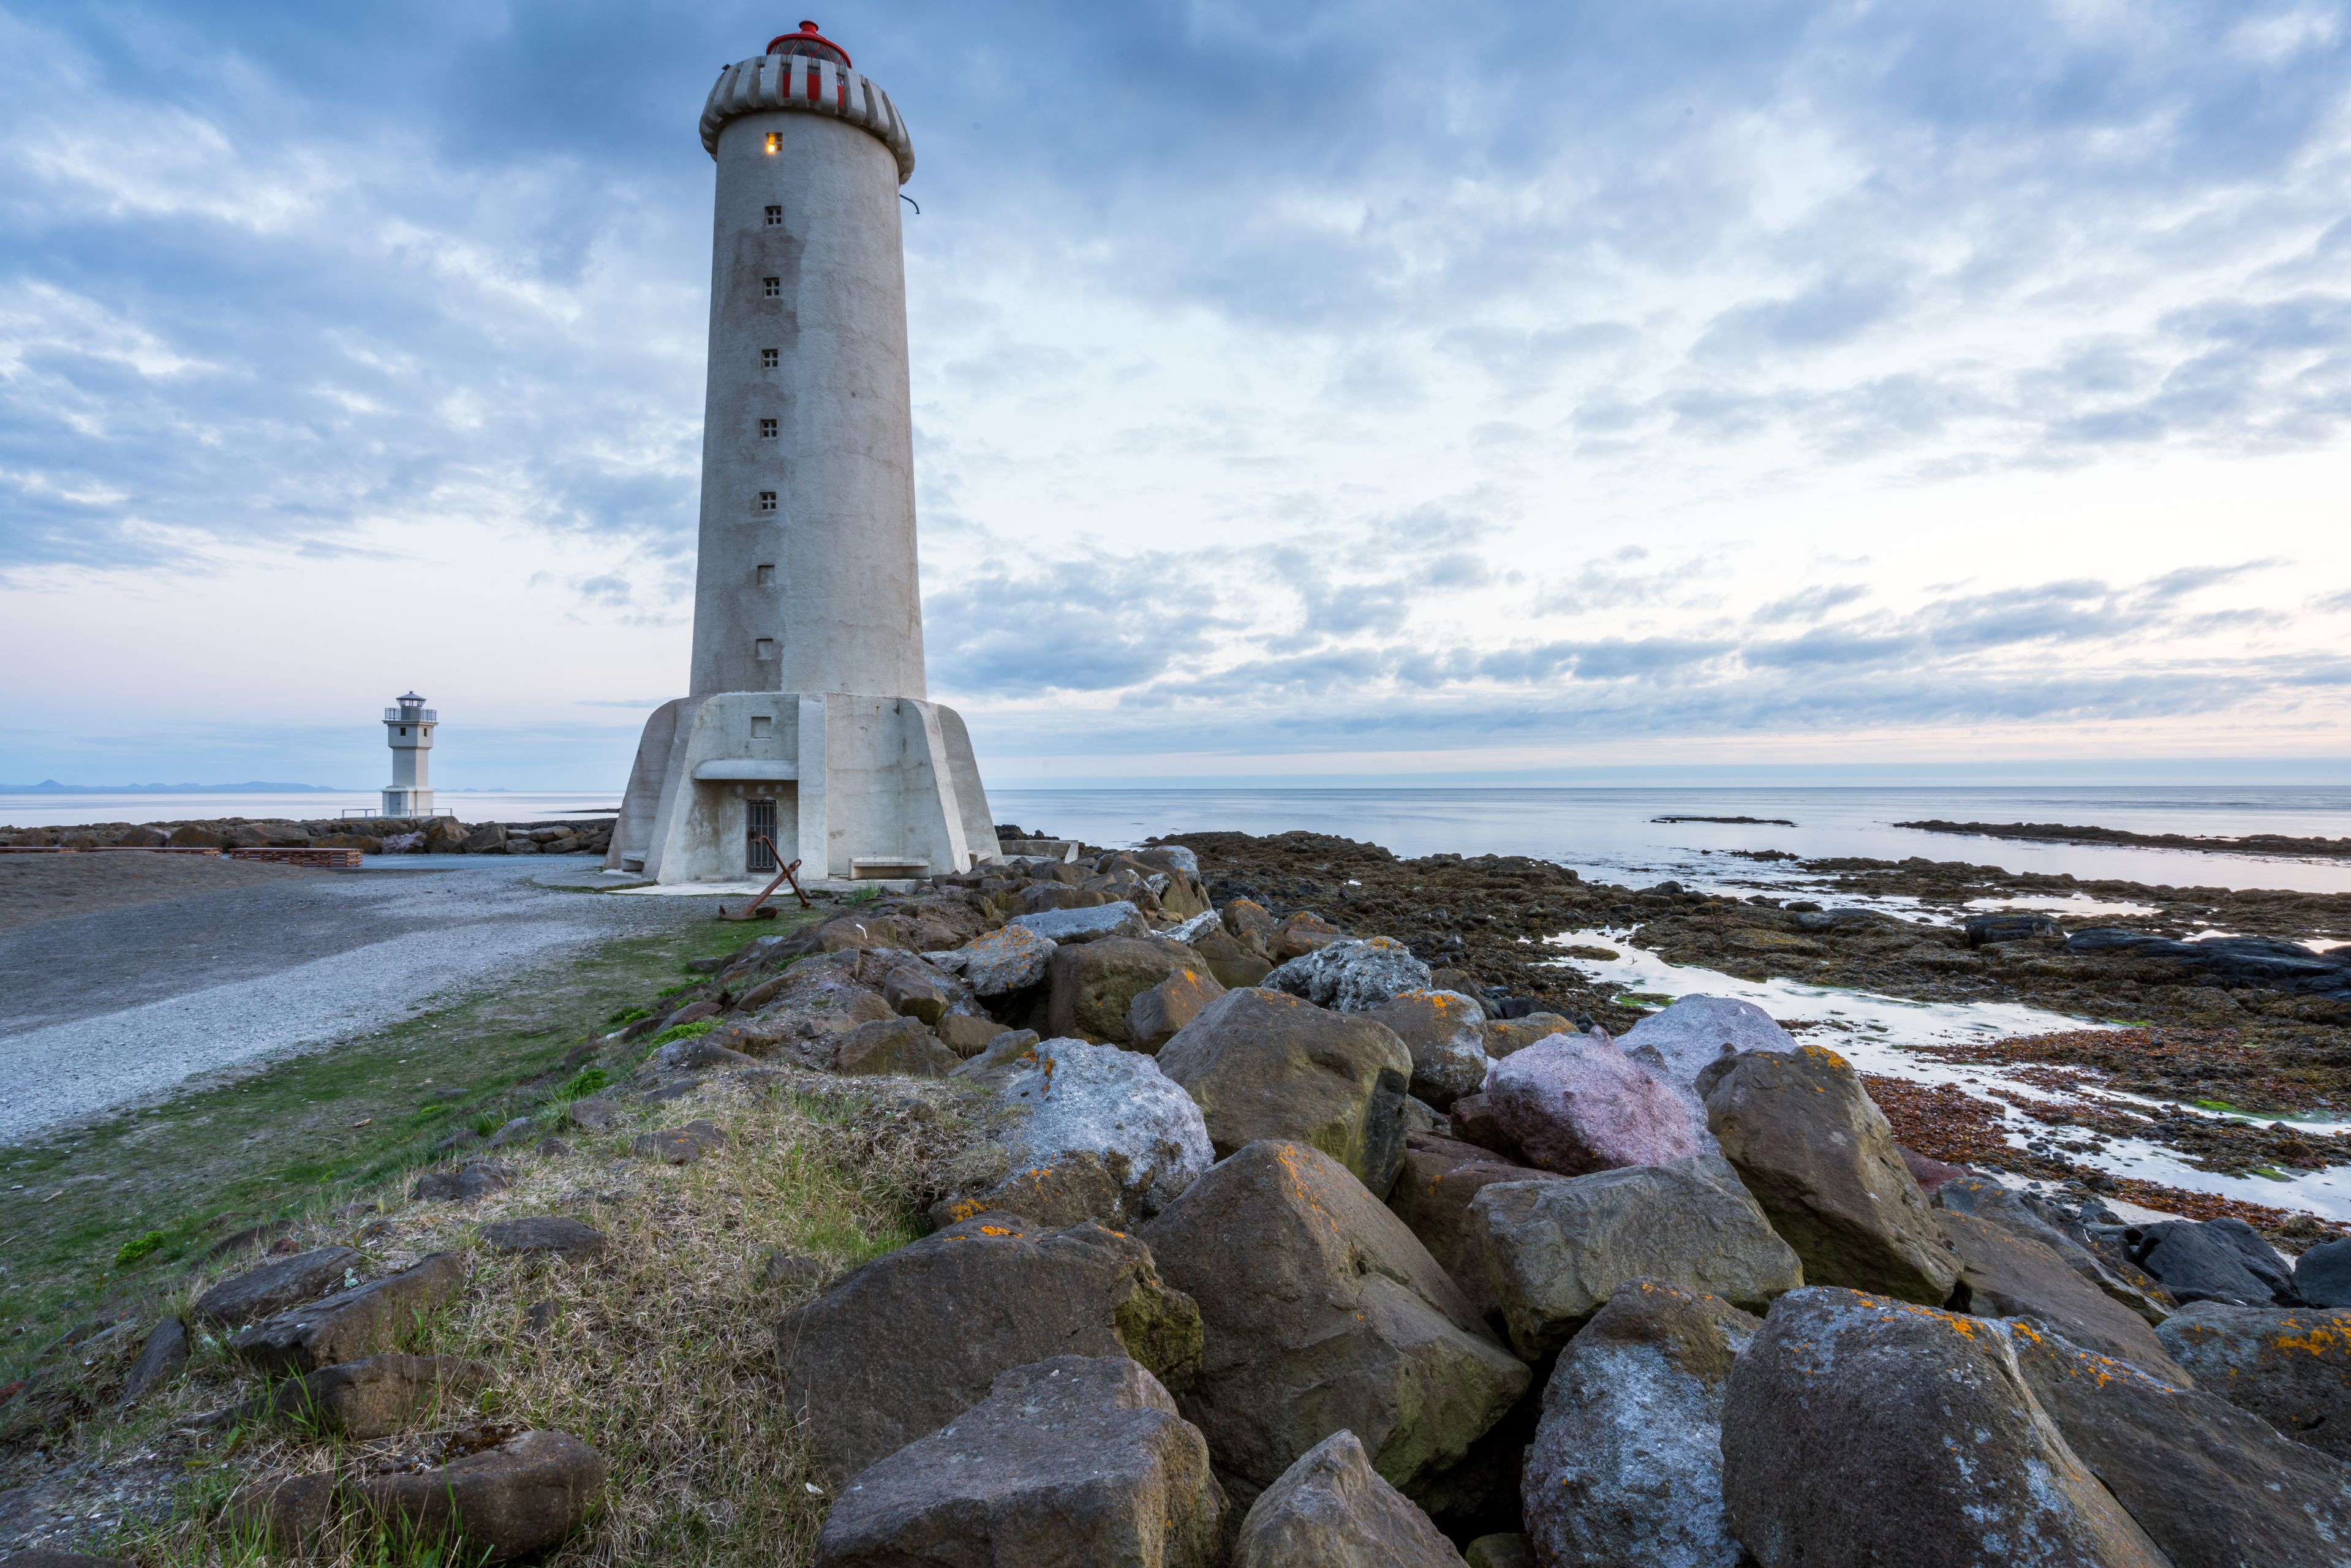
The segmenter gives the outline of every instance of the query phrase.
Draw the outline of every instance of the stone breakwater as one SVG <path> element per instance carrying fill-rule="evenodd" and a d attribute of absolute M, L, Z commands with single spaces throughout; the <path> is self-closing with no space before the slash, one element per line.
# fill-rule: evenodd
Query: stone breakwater
<path fill-rule="evenodd" d="M 467 824 L 452 818 L 363 818 L 298 821 L 232 818 L 143 824 L 107 823 L 0 831 L 0 846 L 57 846 L 83 849 L 115 847 L 242 848 L 354 848 L 364 853 L 496 854 L 605 854 L 610 845 L 611 824 L 608 819 L 572 819 L 527 822 Z"/>

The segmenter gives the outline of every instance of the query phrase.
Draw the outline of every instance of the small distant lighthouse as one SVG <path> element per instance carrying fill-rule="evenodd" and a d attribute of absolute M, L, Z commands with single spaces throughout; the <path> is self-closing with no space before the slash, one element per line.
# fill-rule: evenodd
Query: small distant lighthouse
<path fill-rule="evenodd" d="M 426 699 L 412 692 L 397 698 L 397 706 L 385 708 L 383 720 L 392 757 L 392 783 L 381 791 L 381 817 L 403 820 L 434 814 L 434 794 L 429 782 L 429 754 L 437 723 L 437 712 L 423 706 Z"/>

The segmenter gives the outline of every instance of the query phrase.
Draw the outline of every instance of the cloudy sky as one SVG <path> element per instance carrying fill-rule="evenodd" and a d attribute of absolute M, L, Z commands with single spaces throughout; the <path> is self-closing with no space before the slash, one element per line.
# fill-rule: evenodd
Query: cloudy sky
<path fill-rule="evenodd" d="M 2001 0 L 1043 5 L 831 0 L 817 16 L 904 109 L 919 154 L 906 237 L 931 692 L 967 714 L 991 780 L 1562 779 L 1652 768 L 1819 776 L 1893 766 L 2351 778 L 2351 3 Z M 737 4 L 0 4 L 0 780 L 382 782 L 378 707 L 413 686 L 445 714 L 435 780 L 448 787 L 616 788 L 645 711 L 685 685 L 713 178 L 695 127 L 711 78 L 799 16 Z"/>

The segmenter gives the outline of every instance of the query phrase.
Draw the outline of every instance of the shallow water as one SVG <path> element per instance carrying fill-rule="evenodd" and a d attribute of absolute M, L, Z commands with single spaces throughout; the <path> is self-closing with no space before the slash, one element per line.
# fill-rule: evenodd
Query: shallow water
<path fill-rule="evenodd" d="M 1828 1039 L 1858 1070 L 1928 1084 L 1949 1084 L 1999 1110 L 2011 1147 L 2051 1137 L 2069 1142 L 1993 1094 L 1998 1090 L 2055 1104 L 2070 1103 L 2268 1123 L 2278 1119 L 2313 1136 L 2351 1134 L 2351 1123 L 2286 1118 L 2247 1118 L 2106 1090 L 2069 1095 L 2027 1082 L 1997 1066 L 1936 1061 L 1917 1054 L 1918 1048 L 1940 1044 L 1983 1043 L 2008 1037 L 2115 1027 L 2102 1020 L 2080 1019 L 2019 1004 L 1918 1001 L 1778 978 L 1756 982 L 1695 967 L 1675 966 L 1604 928 L 1565 933 L 1549 939 L 1554 946 L 1604 948 L 1618 955 L 1614 960 L 1563 956 L 1556 962 L 1616 988 L 1618 995 L 1677 998 L 1692 995 L 1723 996 L 1755 1003 L 1784 1026 L 1810 1040 Z M 2338 1219 L 2351 1219 L 2351 1166 L 2290 1176 L 2284 1180 L 2220 1175 L 2194 1168 L 2158 1143 L 2116 1136 L 2092 1152 L 2068 1148 L 2068 1157 L 2112 1174 Z"/>
<path fill-rule="evenodd" d="M 1576 789 L 998 790 L 990 795 L 997 820 L 1114 846 L 1191 830 L 1234 830 L 1263 834 L 1300 829 L 1378 843 L 1406 858 L 1440 852 L 1521 854 L 1558 862 L 1599 880 L 1640 886 L 1668 879 L 1754 888 L 1801 884 L 1805 874 L 1783 862 L 1743 861 L 1726 852 L 1779 850 L 1804 857 L 1921 858 L 2165 885 L 2351 891 L 2351 863 L 2095 845 L 2041 844 L 1895 829 L 1898 820 L 2034 821 L 2209 836 L 2272 832 L 2307 837 L 2351 837 L 2351 789 L 2153 787 L 2143 789 Z M 1796 827 L 1654 821 L 1676 814 L 1790 819 Z"/>

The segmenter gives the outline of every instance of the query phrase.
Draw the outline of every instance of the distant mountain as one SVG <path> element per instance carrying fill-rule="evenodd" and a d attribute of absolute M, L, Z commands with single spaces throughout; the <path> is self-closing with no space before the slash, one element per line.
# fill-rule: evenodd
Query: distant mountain
<path fill-rule="evenodd" d="M 35 785 L 18 786 L 0 785 L 0 794 L 174 794 L 195 793 L 355 793 L 337 787 L 273 781 L 251 781 L 235 784 L 197 784 L 193 783 L 101 786 L 64 785 L 51 779 Z"/>

